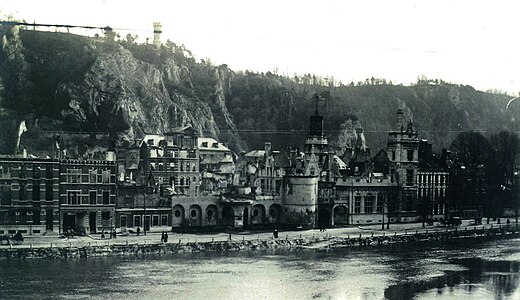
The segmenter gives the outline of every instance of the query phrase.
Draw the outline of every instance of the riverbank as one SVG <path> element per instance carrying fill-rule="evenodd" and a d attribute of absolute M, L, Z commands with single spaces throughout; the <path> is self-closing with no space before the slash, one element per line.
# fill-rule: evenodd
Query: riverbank
<path fill-rule="evenodd" d="M 418 224 L 404 224 L 400 226 L 395 226 L 394 230 L 379 230 L 369 227 L 357 227 L 330 229 L 326 232 L 314 230 L 285 232 L 281 232 L 278 238 L 274 238 L 271 233 L 257 233 L 202 235 L 171 235 L 167 243 L 160 242 L 160 234 L 151 234 L 144 236 L 121 237 L 116 239 L 100 240 L 98 238 L 80 237 L 73 239 L 46 238 L 42 239 L 33 239 L 29 238 L 21 245 L 5 245 L 0 247 L 0 259 L 66 258 L 66 259 L 96 257 L 113 255 L 130 256 L 128 255 L 169 254 L 188 252 L 213 251 L 235 251 L 281 249 L 327 249 L 343 247 L 364 247 L 407 244 L 412 243 L 449 243 L 456 240 L 469 239 L 483 240 L 516 237 L 520 236 L 520 232 L 515 224 L 508 225 L 492 224 L 473 226 L 466 223 L 459 228 L 417 227 Z"/>

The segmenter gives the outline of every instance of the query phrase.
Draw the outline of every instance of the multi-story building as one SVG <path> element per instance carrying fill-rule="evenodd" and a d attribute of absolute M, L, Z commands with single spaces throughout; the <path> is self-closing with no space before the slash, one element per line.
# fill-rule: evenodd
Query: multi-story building
<path fill-rule="evenodd" d="M 59 161 L 50 159 L 34 159 L 11 157 L 0 158 L 0 234 L 13 234 L 19 231 L 23 234 L 35 235 L 59 231 Z"/>
<path fill-rule="evenodd" d="M 418 197 L 418 202 L 420 205 L 419 214 L 420 220 L 438 221 L 447 218 L 448 210 L 448 197 L 449 175 L 449 170 L 445 162 L 435 156 L 432 151 L 432 145 L 425 140 L 421 140 L 419 146 L 419 167 L 417 175 Z"/>
<path fill-rule="evenodd" d="M 402 108 L 397 111 L 397 130 L 388 133 L 388 141 L 387 145 L 391 180 L 395 180 L 398 186 L 399 194 L 395 202 L 389 204 L 390 214 L 396 218 L 398 222 L 413 222 L 417 221 L 418 211 L 418 204 L 417 197 L 418 193 L 417 182 L 417 175 L 419 164 L 419 145 L 418 132 L 414 130 L 412 120 L 409 120 L 405 125 Z"/>
<path fill-rule="evenodd" d="M 286 154 L 272 149 L 271 142 L 266 142 L 263 150 L 252 150 L 242 156 L 237 164 L 235 183 L 239 186 L 244 186 L 250 189 L 250 191 L 256 194 L 260 194 L 275 195 L 280 193 L 282 180 L 286 170 L 285 165 L 279 164 L 280 156 Z"/>
<path fill-rule="evenodd" d="M 235 171 L 234 155 L 232 151 L 224 145 L 212 138 L 204 137 L 198 137 L 198 144 L 200 158 L 201 186 L 202 191 L 219 192 L 226 191 L 233 183 L 233 175 Z"/>
<path fill-rule="evenodd" d="M 116 223 L 115 215 L 116 199 L 116 165 L 115 161 L 102 160 L 76 160 L 68 159 L 61 161 L 60 168 L 60 232 L 65 233 L 72 231 L 76 232 L 97 233 L 104 231 L 110 231 L 115 229 Z"/>
<path fill-rule="evenodd" d="M 374 176 L 371 173 L 370 176 L 347 176 L 337 179 L 336 184 L 336 199 L 334 204 L 332 224 L 337 225 L 354 224 L 395 223 L 397 220 L 395 216 L 388 216 L 388 203 L 395 201 L 397 194 L 397 183 L 392 181 L 390 177 L 384 176 Z"/>

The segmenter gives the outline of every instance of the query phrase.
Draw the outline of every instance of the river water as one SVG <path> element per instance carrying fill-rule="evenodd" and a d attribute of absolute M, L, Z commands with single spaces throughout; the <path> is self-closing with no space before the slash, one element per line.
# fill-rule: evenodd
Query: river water
<path fill-rule="evenodd" d="M 111 257 L 70 260 L 50 260 L 0 261 L 0 298 L 7 299 L 221 299 L 520 299 L 520 239 L 506 239 L 482 243 L 467 241 L 448 246 L 390 246 L 355 249 L 314 250 L 214 253 L 198 253 L 134 257 Z"/>

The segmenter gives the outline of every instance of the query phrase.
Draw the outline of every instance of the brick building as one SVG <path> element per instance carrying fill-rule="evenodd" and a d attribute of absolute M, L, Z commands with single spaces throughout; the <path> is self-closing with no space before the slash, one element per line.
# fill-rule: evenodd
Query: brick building
<path fill-rule="evenodd" d="M 59 230 L 59 161 L 50 159 L 34 159 L 11 157 L 0 158 L 0 234 L 13 234 L 19 231 L 23 234 L 38 235 Z"/>

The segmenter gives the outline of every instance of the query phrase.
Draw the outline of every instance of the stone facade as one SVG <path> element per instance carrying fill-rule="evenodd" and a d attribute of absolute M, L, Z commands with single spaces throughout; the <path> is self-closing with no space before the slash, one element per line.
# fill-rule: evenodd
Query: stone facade
<path fill-rule="evenodd" d="M 115 213 L 116 201 L 116 165 L 114 161 L 98 160 L 61 160 L 60 166 L 60 233 L 78 232 L 97 233 L 104 231 L 112 231 L 116 225 Z"/>
<path fill-rule="evenodd" d="M 36 235 L 59 230 L 59 161 L 50 159 L 44 160 L 10 157 L 0 159 L 0 234 L 13 234 L 19 231 L 23 234 L 27 234 Z"/>

